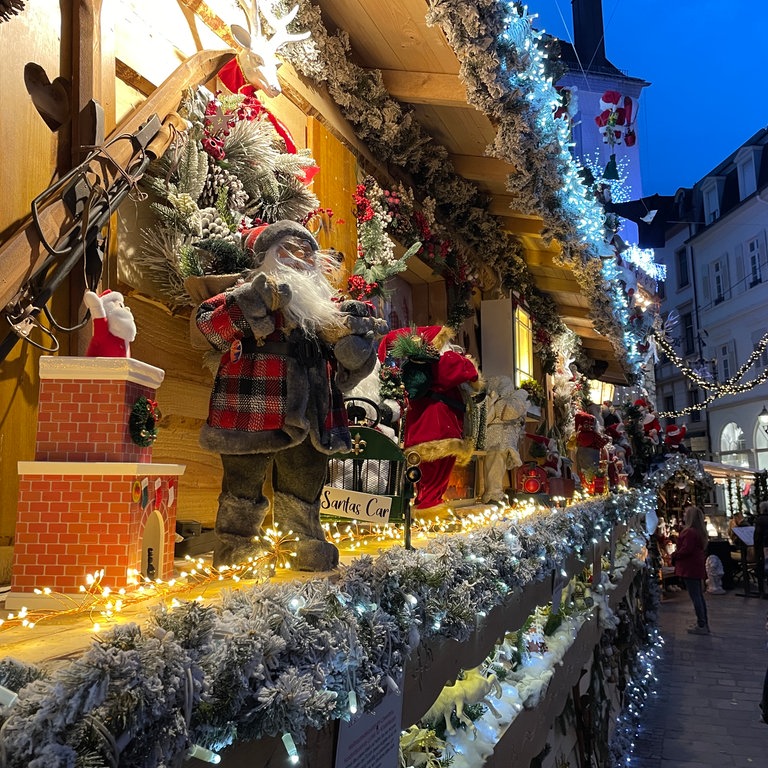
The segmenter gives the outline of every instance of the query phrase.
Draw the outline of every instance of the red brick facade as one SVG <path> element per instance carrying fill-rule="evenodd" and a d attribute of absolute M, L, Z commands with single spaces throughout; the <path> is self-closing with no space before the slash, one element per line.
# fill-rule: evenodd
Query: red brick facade
<path fill-rule="evenodd" d="M 10 597 L 12 601 L 46 587 L 57 593 L 76 594 L 89 575 L 104 569 L 102 584 L 115 590 L 129 585 L 129 570 L 141 571 L 146 562 L 146 547 L 155 549 L 156 578 L 172 578 L 178 480 L 184 466 L 152 463 L 152 448 L 135 445 L 128 432 L 128 421 L 137 398 L 143 395 L 152 400 L 163 377 L 163 371 L 131 359 L 41 357 L 41 388 L 35 462 L 19 462 L 19 499 Z"/>
<path fill-rule="evenodd" d="M 126 461 L 148 463 L 152 457 L 152 447 L 141 447 L 132 441 L 128 427 L 128 419 L 135 403 L 141 395 L 154 400 L 154 389 L 128 381 L 47 379 L 41 381 L 35 458 L 39 461 Z"/>
<path fill-rule="evenodd" d="M 155 562 L 159 565 L 157 577 L 167 579 L 172 577 L 178 478 L 174 476 L 124 473 L 109 476 L 83 466 L 83 474 L 36 474 L 45 470 L 39 462 L 23 465 L 25 471 L 20 477 L 18 513 L 11 592 L 30 592 L 47 587 L 55 592 L 75 594 L 86 581 L 87 574 L 104 569 L 103 584 L 117 590 L 128 585 L 128 569 L 142 570 L 142 535 L 150 514 L 157 510 L 163 520 L 163 553 L 155 552 Z M 147 492 L 142 494 L 142 481 L 146 481 Z"/>

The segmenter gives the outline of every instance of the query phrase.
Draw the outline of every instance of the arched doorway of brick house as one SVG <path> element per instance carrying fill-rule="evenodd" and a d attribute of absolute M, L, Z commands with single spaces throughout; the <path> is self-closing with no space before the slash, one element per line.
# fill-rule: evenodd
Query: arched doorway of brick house
<path fill-rule="evenodd" d="M 147 516 L 142 533 L 141 546 L 141 575 L 147 576 L 148 552 L 152 549 L 154 569 L 157 577 L 164 573 L 165 523 L 159 510 L 152 510 Z"/>

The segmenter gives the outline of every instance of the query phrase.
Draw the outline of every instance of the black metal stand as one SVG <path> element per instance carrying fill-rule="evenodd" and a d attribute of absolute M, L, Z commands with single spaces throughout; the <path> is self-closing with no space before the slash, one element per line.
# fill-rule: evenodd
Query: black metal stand
<path fill-rule="evenodd" d="M 756 575 L 758 588 L 756 592 L 750 589 L 750 584 L 748 564 L 747 545 L 742 543 L 740 547 L 741 555 L 742 571 L 743 593 L 737 593 L 738 596 L 757 598 L 768 598 L 765 592 L 765 562 L 761 552 L 758 556 L 756 552 Z"/>

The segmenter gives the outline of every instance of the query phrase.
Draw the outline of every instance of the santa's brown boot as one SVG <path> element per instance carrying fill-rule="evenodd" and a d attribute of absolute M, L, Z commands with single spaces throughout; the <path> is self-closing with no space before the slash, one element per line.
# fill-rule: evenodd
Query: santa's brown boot
<path fill-rule="evenodd" d="M 257 500 L 235 496 L 228 493 L 222 493 L 219 498 L 219 506 L 215 527 L 217 539 L 214 549 L 213 562 L 214 567 L 233 566 L 246 561 L 250 557 L 257 556 L 265 550 L 260 540 L 262 533 L 262 524 L 270 507 L 267 499 Z"/>
<path fill-rule="evenodd" d="M 325 533 L 320 523 L 319 512 L 319 502 L 309 503 L 292 495 L 280 492 L 274 492 L 274 517 L 283 534 L 293 531 L 298 540 L 295 544 L 296 558 L 291 561 L 292 566 L 299 570 L 310 571 L 327 571 L 338 567 L 339 555 L 337 547 L 325 539 Z"/>

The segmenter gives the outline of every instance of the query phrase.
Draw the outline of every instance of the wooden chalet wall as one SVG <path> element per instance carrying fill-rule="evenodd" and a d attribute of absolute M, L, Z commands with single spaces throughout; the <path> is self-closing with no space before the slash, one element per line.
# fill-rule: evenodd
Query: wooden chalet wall
<path fill-rule="evenodd" d="M 200 50 L 220 50 L 227 47 L 189 10 L 173 0 L 157 0 L 149 15 L 146 1 L 82 0 L 73 3 L 72 17 L 62 16 L 64 5 L 52 0 L 27 4 L 22 14 L 0 24 L 0 82 L 6 107 L 0 115 L 0 137 L 5 148 L 0 166 L 0 187 L 4 192 L 4 204 L 0 210 L 0 244 L 16 231 L 28 215 L 31 201 L 73 165 L 69 125 L 54 133 L 38 115 L 24 86 L 24 65 L 32 61 L 44 68 L 52 80 L 58 76 L 73 84 L 74 101 L 81 106 L 91 94 L 105 109 L 105 130 L 107 134 L 189 56 Z M 105 264 L 103 286 L 122 289 L 137 320 L 138 334 L 131 351 L 135 358 L 166 370 L 166 378 L 157 395 L 163 417 L 154 453 L 156 461 L 187 464 L 187 471 L 180 479 L 178 516 L 213 525 L 220 480 L 219 459 L 200 450 L 196 436 L 206 415 L 212 376 L 203 366 L 201 353 L 190 346 L 187 314 L 173 314 L 159 302 L 145 298 L 131 286 L 119 280 L 118 258 L 124 258 L 124 243 L 114 243 Z M 13 536 L 18 498 L 17 460 L 33 460 L 37 411 L 39 350 L 20 341 L 0 368 L 0 546 Z M 333 232 L 319 236 L 322 244 L 341 250 L 350 266 L 357 252 L 352 196 L 360 172 L 354 155 L 322 125 L 283 95 L 265 102 L 289 129 L 299 147 L 310 147 L 321 170 L 312 186 L 322 206 L 335 211 Z M 66 325 L 78 311 L 83 287 L 73 272 L 72 286 L 61 287 L 52 304 L 58 320 Z M 81 354 L 91 330 L 87 329 L 79 337 L 60 334 L 61 354 Z M 134 216 L 136 203 L 129 199 L 122 205 L 114 230 Z M 98 412 L 83 429 L 98 429 Z M 131 241 L 136 230 L 120 235 Z M 96 25 L 92 39 L 89 24 Z"/>
<path fill-rule="evenodd" d="M 58 156 L 68 152 L 68 136 L 52 132 L 36 111 L 25 88 L 24 67 L 29 62 L 35 62 L 45 69 L 51 80 L 61 75 L 69 77 L 71 36 L 68 30 L 70 21 L 62 16 L 63 5 L 56 0 L 37 0 L 27 4 L 22 14 L 0 24 L 0 91 L 3 95 L 3 108 L 0 112 L 0 187 L 3 199 L 0 208 L 0 244 L 6 240 L 29 214 L 31 200 L 45 189 L 55 176 Z M 17 460 L 33 460 L 35 447 L 39 352 L 29 345 L 19 342 L 6 360 L 0 363 L 0 545 L 7 543 L 14 532 L 18 491 Z M 53 309 L 67 311 L 67 297 L 57 297 Z M 0 340 L 9 332 L 6 323 L 0 330 Z"/>

